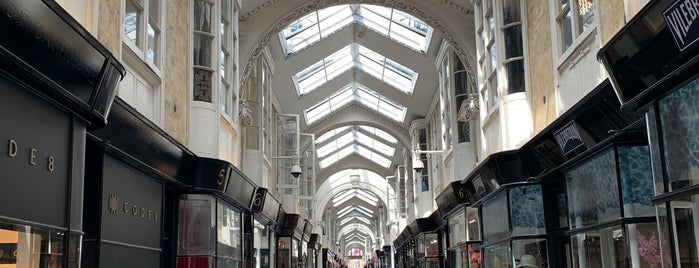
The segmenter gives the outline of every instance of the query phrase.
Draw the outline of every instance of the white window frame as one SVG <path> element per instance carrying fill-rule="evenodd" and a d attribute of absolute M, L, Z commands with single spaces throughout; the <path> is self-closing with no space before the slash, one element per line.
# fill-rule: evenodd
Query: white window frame
<path fill-rule="evenodd" d="M 596 0 L 588 0 L 592 3 L 590 8 L 594 19 L 589 25 L 587 29 L 579 30 L 582 26 L 579 13 L 579 0 L 569 0 L 568 5 L 562 8 L 558 3 L 562 0 L 549 1 L 550 9 L 552 34 L 556 40 L 553 43 L 555 54 L 557 58 L 556 66 L 558 70 L 580 47 L 585 44 L 588 38 L 596 33 L 599 22 L 599 2 Z M 568 9 L 571 13 L 571 43 L 566 49 L 564 43 L 562 24 L 562 20 Z"/>
<path fill-rule="evenodd" d="M 153 115 L 147 118 L 157 125 L 162 125 L 163 119 L 163 78 L 162 70 L 160 66 L 164 66 L 164 56 L 165 32 L 166 18 L 165 13 L 167 1 L 161 0 L 123 0 L 121 3 L 120 19 L 121 59 L 127 69 L 136 79 L 147 84 L 149 89 L 153 90 L 153 101 L 149 104 L 153 109 Z M 147 34 L 148 22 L 151 20 L 149 15 L 150 9 L 149 1 L 158 1 L 158 7 L 157 13 L 160 19 L 160 25 L 157 25 L 155 30 L 159 32 L 159 42 L 155 43 L 158 51 L 155 56 L 156 62 L 150 61 L 146 56 L 146 52 L 148 44 Z M 137 5 L 143 17 L 138 23 L 137 27 L 140 40 L 138 44 L 133 42 L 125 36 L 124 29 L 124 15 L 126 11 L 126 2 L 129 1 Z M 137 102 L 132 99 L 126 101 L 138 110 L 140 105 L 130 102 Z"/>
<path fill-rule="evenodd" d="M 238 17 L 240 8 L 237 1 L 232 1 L 228 7 L 230 12 L 227 19 L 223 10 L 224 5 L 220 4 L 219 20 L 220 22 L 219 27 L 223 24 L 227 25 L 227 29 L 223 29 L 219 28 L 217 32 L 220 41 L 216 57 L 219 68 L 217 68 L 219 75 L 218 94 L 219 112 L 223 118 L 233 125 L 237 124 L 238 120 L 238 98 L 237 85 L 238 81 L 237 77 L 238 47 Z M 226 65 L 225 74 L 220 65 L 222 60 L 221 53 L 226 54 Z M 228 38 L 224 38 L 224 35 L 220 33 L 227 30 Z M 218 3 L 222 3 L 230 0 L 222 0 Z M 225 88 L 224 92 L 221 91 Z"/>

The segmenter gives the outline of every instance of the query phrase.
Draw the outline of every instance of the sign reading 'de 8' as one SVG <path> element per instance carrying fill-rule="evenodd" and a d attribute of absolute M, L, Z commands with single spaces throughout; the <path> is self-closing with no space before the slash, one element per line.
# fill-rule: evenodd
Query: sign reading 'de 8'
<path fill-rule="evenodd" d="M 0 136 L 0 169 L 2 173 L 0 180 L 0 203 L 8 205 L 0 206 L 0 215 L 57 226 L 65 226 L 67 188 L 69 176 L 67 167 L 74 161 L 82 161 L 83 156 L 74 157 L 70 155 L 68 149 L 72 143 L 69 130 L 71 127 L 69 115 L 0 75 Z"/>

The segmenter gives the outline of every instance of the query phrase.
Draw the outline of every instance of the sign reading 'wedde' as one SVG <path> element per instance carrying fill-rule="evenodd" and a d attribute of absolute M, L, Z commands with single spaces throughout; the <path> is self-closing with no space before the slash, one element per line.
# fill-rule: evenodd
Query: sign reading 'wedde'
<path fill-rule="evenodd" d="M 663 13 L 664 17 L 680 51 L 684 50 L 694 43 L 699 39 L 699 27 L 697 22 L 699 19 L 699 0 L 680 0 L 669 6 Z"/>

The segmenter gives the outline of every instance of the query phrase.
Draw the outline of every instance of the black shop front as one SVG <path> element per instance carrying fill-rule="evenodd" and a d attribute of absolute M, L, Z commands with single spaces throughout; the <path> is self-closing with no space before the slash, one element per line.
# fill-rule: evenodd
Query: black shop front
<path fill-rule="evenodd" d="M 1 154 L 0 159 L 0 227 L 0 263 L 22 267 L 80 267 L 81 240 L 84 234 L 83 207 L 85 152 L 87 130 L 104 126 L 113 100 L 117 84 L 124 74 L 124 69 L 106 49 L 55 3 L 36 0 L 0 1 L 0 20 L 5 38 L 0 39 L 0 127 Z"/>

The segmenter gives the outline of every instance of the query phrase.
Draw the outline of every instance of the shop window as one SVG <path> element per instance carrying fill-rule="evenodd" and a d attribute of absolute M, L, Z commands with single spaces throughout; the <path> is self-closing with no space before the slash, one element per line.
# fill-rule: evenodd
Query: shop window
<path fill-rule="evenodd" d="M 482 206 L 483 220 L 483 240 L 484 244 L 495 242 L 508 238 L 509 234 L 509 219 L 507 211 L 508 211 L 508 204 L 505 192 L 498 194 L 492 202 L 487 203 Z"/>
<path fill-rule="evenodd" d="M 484 248 L 483 267 L 512 267 L 514 266 L 512 262 L 510 246 L 509 241 L 489 246 Z"/>
<path fill-rule="evenodd" d="M 467 239 L 465 224 L 465 210 L 459 210 L 456 214 L 452 215 L 448 220 L 449 238 L 450 243 L 449 247 L 456 246 L 458 243 L 465 242 Z"/>
<path fill-rule="evenodd" d="M 619 169 L 619 173 L 621 181 L 624 210 L 625 217 L 630 217 L 655 216 L 655 211 L 651 205 L 650 199 L 653 195 L 653 183 L 648 146 L 637 146 L 633 147 L 618 147 Z"/>
<path fill-rule="evenodd" d="M 613 150 L 609 150 L 600 155 L 573 169 L 566 174 L 566 178 L 569 213 L 569 221 L 572 228 L 577 228 L 606 221 L 620 217 L 620 210 L 617 183 L 616 168 Z"/>
<path fill-rule="evenodd" d="M 546 239 L 522 239 L 520 240 L 512 240 L 512 253 L 514 257 L 515 267 L 548 267 Z M 590 267 L 595 267 L 593 266 L 587 266 Z"/>
<path fill-rule="evenodd" d="M 626 262 L 625 239 L 624 234 L 619 227 L 614 227 L 605 229 L 575 234 L 571 236 L 572 258 L 574 268 L 583 267 L 627 267 Z"/>
<path fill-rule="evenodd" d="M 659 102 L 659 107 L 660 127 L 662 131 L 662 140 L 665 165 L 669 182 L 669 191 L 673 191 L 687 187 L 699 184 L 699 140 L 699 112 L 696 104 L 699 103 L 699 80 L 694 80 L 681 88 L 671 95 Z"/>
<path fill-rule="evenodd" d="M 77 261 L 75 253 L 79 251 L 79 242 L 80 236 L 76 235 L 71 235 L 71 249 L 67 249 L 70 254 L 66 254 L 66 246 L 64 242 L 65 232 L 62 231 L 23 225 L 4 223 L 0 223 L 0 267 L 15 267 L 19 265 L 21 267 L 61 267 L 65 257 L 69 257 L 68 262 L 77 266 Z"/>
<path fill-rule="evenodd" d="M 511 187 L 510 194 L 511 227 L 512 229 L 511 235 L 515 236 L 520 235 L 532 235 L 545 234 L 545 228 L 543 202 L 542 190 L 539 185 L 530 185 L 532 186 Z"/>

